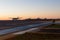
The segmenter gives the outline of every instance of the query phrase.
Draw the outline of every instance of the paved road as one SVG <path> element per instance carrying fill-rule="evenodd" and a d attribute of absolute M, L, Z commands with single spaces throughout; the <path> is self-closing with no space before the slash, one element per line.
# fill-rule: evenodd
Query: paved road
<path fill-rule="evenodd" d="M 24 26 L 12 28 L 10 29 L 0 30 L 0 35 L 2 35 L 14 32 L 19 31 L 27 30 L 28 29 L 35 28 L 39 26 L 43 27 L 41 26 L 47 26 L 52 24 L 52 22 L 44 22 L 46 23 L 41 23 L 35 24 Z"/>

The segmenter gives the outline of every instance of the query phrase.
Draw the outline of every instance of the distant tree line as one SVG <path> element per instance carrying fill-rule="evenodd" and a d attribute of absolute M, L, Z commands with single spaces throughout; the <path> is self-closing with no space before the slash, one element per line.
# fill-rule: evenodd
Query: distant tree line
<path fill-rule="evenodd" d="M 24 20 L 27 21 L 51 21 L 55 20 L 56 21 L 60 21 L 60 19 L 51 19 L 43 18 L 45 19 L 37 18 L 33 19 L 29 18 Z"/>

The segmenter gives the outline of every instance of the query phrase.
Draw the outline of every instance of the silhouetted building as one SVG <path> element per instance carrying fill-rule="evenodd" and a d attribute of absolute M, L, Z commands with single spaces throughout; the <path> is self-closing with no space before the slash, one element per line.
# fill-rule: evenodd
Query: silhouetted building
<path fill-rule="evenodd" d="M 12 20 L 18 20 L 20 18 L 16 17 L 18 18 L 12 18 Z"/>

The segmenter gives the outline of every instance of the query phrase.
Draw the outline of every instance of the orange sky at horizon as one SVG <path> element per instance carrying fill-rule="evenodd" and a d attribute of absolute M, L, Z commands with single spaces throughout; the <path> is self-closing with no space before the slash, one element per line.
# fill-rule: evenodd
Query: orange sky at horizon
<path fill-rule="evenodd" d="M 0 16 L 0 20 L 11 20 L 13 18 L 19 17 L 20 18 L 21 17 L 21 19 L 27 19 L 27 18 L 42 18 L 43 19 L 43 18 L 48 18 L 48 19 L 51 18 L 54 19 L 54 18 L 60 18 L 60 14 L 56 14 L 60 12 L 43 12 L 41 11 L 41 12 L 16 12 L 16 13 L 15 12 L 5 16 L 5 15 L 4 16 Z M 5 13 L 8 14 L 8 13 Z M 56 13 L 54 14 L 54 13 Z M 14 14 L 15 13 L 15 14 Z M 11 15 L 12 14 L 12 15 Z M 54 15 L 54 16 L 53 16 Z"/>
<path fill-rule="evenodd" d="M 33 15 L 31 15 L 29 16 L 29 15 L 23 15 L 23 16 L 10 16 L 10 17 L 6 16 L 5 17 L 3 16 L 3 17 L 0 17 L 0 20 L 11 20 L 13 18 L 19 17 L 20 19 L 27 19 L 27 18 L 41 18 L 44 19 L 44 18 L 48 18 L 49 19 L 49 18 L 52 18 L 52 19 L 60 17 L 60 16 L 58 16 L 56 17 L 56 15 L 55 16 L 49 14 L 49 15 L 45 15 L 45 14 L 44 15 L 38 15 L 37 17 L 36 15 L 33 16 Z M 49 15 L 50 15 L 50 16 Z"/>

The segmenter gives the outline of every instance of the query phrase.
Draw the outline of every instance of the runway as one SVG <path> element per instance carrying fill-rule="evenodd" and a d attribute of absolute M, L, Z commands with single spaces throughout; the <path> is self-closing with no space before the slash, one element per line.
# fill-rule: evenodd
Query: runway
<path fill-rule="evenodd" d="M 33 28 L 42 27 L 43 26 L 47 26 L 52 24 L 52 22 L 44 22 L 44 23 L 32 24 L 33 25 L 22 26 L 13 28 L 2 30 L 0 30 L 0 35 L 4 35 L 7 34 L 18 31 L 22 31 L 21 32 L 25 30 L 30 30 L 29 29 L 31 30 Z M 27 31 L 27 32 L 28 32 L 29 31 Z"/>

